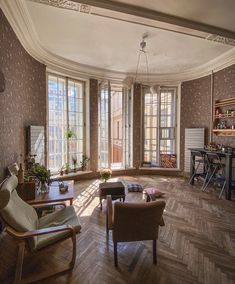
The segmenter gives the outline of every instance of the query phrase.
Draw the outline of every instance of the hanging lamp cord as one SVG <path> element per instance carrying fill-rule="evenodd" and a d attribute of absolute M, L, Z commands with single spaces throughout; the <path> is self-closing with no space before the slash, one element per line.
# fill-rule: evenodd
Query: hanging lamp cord
<path fill-rule="evenodd" d="M 146 69 L 146 77 L 148 85 L 150 86 L 149 73 L 148 59 L 146 51 L 144 50 L 145 46 L 143 47 L 139 50 L 139 52 L 137 62 L 135 77 L 134 83 L 136 83 L 137 79 L 137 78 L 139 67 L 140 62 L 141 54 L 144 54 L 145 55 Z"/>

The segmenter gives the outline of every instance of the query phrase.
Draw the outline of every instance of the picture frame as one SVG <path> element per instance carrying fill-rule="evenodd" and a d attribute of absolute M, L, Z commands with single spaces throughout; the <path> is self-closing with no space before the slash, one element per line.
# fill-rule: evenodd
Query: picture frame
<path fill-rule="evenodd" d="M 16 162 L 12 164 L 7 167 L 10 174 L 11 175 L 18 175 L 19 167 L 17 163 Z"/>

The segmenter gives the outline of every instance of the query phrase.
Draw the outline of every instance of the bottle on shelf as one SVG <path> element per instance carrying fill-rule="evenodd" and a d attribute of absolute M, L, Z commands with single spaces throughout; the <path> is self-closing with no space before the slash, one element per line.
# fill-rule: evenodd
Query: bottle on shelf
<path fill-rule="evenodd" d="M 19 184 L 23 184 L 24 182 L 24 172 L 23 167 L 21 162 L 19 167 L 18 174 L 18 182 Z"/>

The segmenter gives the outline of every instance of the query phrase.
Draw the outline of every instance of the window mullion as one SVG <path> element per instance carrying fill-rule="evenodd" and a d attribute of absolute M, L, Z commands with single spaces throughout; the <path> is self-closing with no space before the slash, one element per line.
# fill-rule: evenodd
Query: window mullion
<path fill-rule="evenodd" d="M 66 132 L 69 128 L 69 106 L 68 91 L 68 79 L 66 76 L 65 81 L 65 87 L 66 103 L 66 128 L 67 126 Z M 67 153 L 66 158 L 67 159 L 66 163 L 69 163 L 69 153 L 70 149 L 69 140 L 66 134 Z"/>

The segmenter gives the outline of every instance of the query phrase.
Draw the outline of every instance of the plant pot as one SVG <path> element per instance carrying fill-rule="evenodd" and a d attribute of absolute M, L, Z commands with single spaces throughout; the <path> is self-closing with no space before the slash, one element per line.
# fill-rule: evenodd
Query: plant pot
<path fill-rule="evenodd" d="M 65 174 L 68 174 L 69 172 L 69 170 L 67 168 L 65 171 Z"/>
<path fill-rule="evenodd" d="M 63 176 L 64 172 L 62 169 L 60 172 L 60 176 Z"/>

